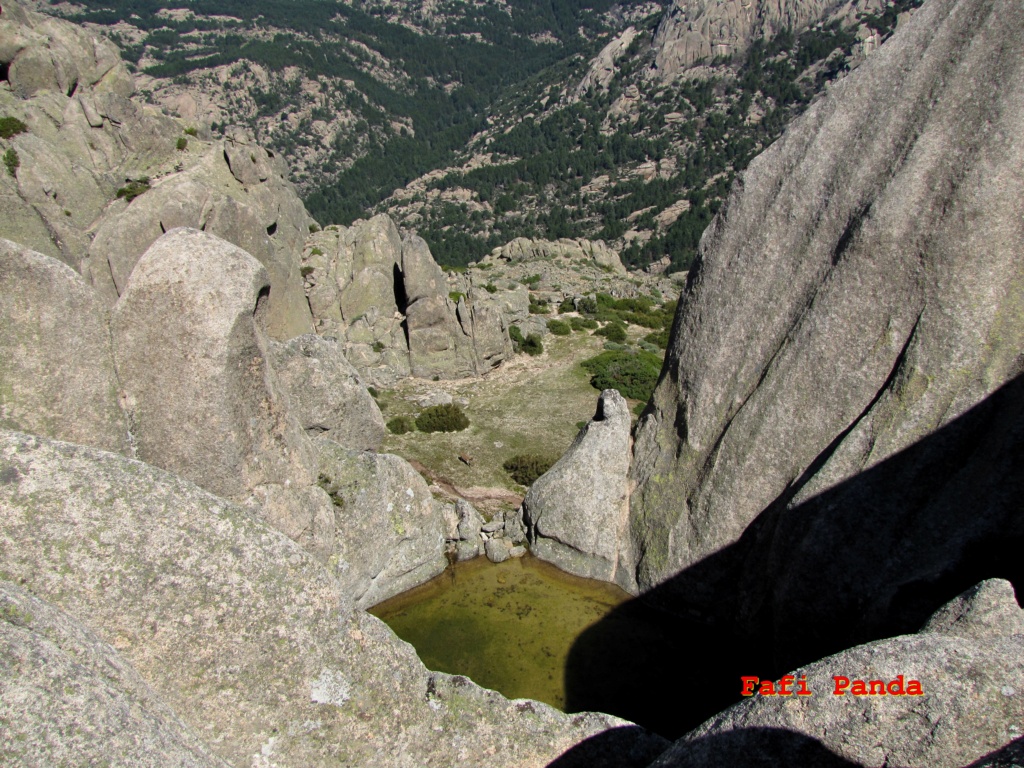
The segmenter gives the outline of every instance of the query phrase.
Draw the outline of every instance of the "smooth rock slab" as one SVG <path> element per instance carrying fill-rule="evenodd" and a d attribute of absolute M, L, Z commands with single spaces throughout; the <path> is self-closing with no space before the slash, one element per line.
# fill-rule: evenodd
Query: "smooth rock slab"
<path fill-rule="evenodd" d="M 98 297 L 76 272 L 62 262 L 6 240 L 0 240 L 0 426 L 90 445 L 118 452 L 128 451 L 127 425 L 118 405 L 118 387 L 104 309 Z"/>

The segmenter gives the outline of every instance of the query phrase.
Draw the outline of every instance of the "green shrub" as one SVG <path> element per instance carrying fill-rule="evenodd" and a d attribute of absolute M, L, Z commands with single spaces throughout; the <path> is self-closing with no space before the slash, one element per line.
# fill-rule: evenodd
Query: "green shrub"
<path fill-rule="evenodd" d="M 300 268 L 300 274 L 302 277 L 306 277 L 310 275 L 315 271 L 314 267 L 306 265 Z"/>
<path fill-rule="evenodd" d="M 311 249 L 310 255 L 313 256 L 320 256 L 324 254 L 323 250 L 318 247 L 315 247 Z"/>
<path fill-rule="evenodd" d="M 548 314 L 550 311 L 549 302 L 545 299 L 536 299 L 531 295 L 529 298 L 529 314 Z"/>
<path fill-rule="evenodd" d="M 520 343 L 520 350 L 531 356 L 536 356 L 543 353 L 543 346 L 540 337 L 536 334 L 531 333 Z"/>
<path fill-rule="evenodd" d="M 12 176 L 16 176 L 16 171 L 20 165 L 20 159 L 17 152 L 14 148 L 8 148 L 3 155 L 3 162 L 7 169 L 8 173 Z"/>
<path fill-rule="evenodd" d="M 643 337 L 643 341 L 653 345 L 661 349 L 667 349 L 669 330 L 667 327 L 662 329 L 648 334 Z"/>
<path fill-rule="evenodd" d="M 373 386 L 368 386 L 367 389 L 368 393 L 376 400 L 379 396 L 379 391 Z"/>
<path fill-rule="evenodd" d="M 590 384 L 599 390 L 616 389 L 624 396 L 633 399 L 645 401 L 649 399 L 657 382 L 661 370 L 662 362 L 658 355 L 646 351 L 628 350 L 615 350 L 604 352 L 581 363 L 582 367 L 592 375 Z"/>
<path fill-rule="evenodd" d="M 611 322 L 595 331 L 595 335 L 602 336 L 613 342 L 620 343 L 625 342 L 627 337 L 626 333 L 625 326 L 617 322 Z"/>
<path fill-rule="evenodd" d="M 426 408 L 416 419 L 416 426 L 420 431 L 429 433 L 442 431 L 447 432 L 461 431 L 469 426 L 469 419 L 458 405 L 452 404 L 444 404 Z"/>
<path fill-rule="evenodd" d="M 5 116 L 0 118 L 0 138 L 9 139 L 14 136 L 27 131 L 28 127 L 24 122 L 17 118 Z"/>
<path fill-rule="evenodd" d="M 517 484 L 528 486 L 550 469 L 555 462 L 553 458 L 538 454 L 517 454 L 504 462 L 503 467 Z"/>
<path fill-rule="evenodd" d="M 484 288 L 488 293 L 493 294 L 497 292 L 498 288 L 493 283 L 484 284 Z"/>
<path fill-rule="evenodd" d="M 515 325 L 511 325 L 508 330 L 510 339 L 516 344 L 521 344 L 525 340 L 520 328 Z"/>
<path fill-rule="evenodd" d="M 317 223 L 313 223 L 308 226 L 308 228 L 310 233 L 315 233 L 320 231 L 320 227 Z"/>
<path fill-rule="evenodd" d="M 449 297 L 456 305 L 466 296 L 463 292 L 454 291 L 449 293 Z"/>
<path fill-rule="evenodd" d="M 373 351 L 377 353 L 382 353 L 385 349 L 385 345 L 382 341 L 378 340 L 373 343 L 372 346 Z"/>
<path fill-rule="evenodd" d="M 547 328 L 553 335 L 560 336 L 567 336 L 571 334 L 571 328 L 569 324 L 563 321 L 555 319 L 547 321 Z"/>
<path fill-rule="evenodd" d="M 188 144 L 188 140 L 183 137 L 179 137 L 176 142 L 176 149 L 179 151 L 186 151 Z"/>
<path fill-rule="evenodd" d="M 570 297 L 565 299 L 560 303 L 558 307 L 558 311 L 560 314 L 565 313 L 572 312 L 576 311 L 574 300 Z"/>
<path fill-rule="evenodd" d="M 400 435 L 415 431 L 416 425 L 410 416 L 396 416 L 386 423 L 388 430 L 394 434 Z"/>
<path fill-rule="evenodd" d="M 185 128 L 183 132 L 187 135 L 194 137 L 197 137 L 198 133 L 195 127 L 190 126 L 190 127 Z"/>
<path fill-rule="evenodd" d="M 529 286 L 533 286 L 539 283 L 541 279 L 541 274 L 535 274 L 523 278 L 519 281 L 523 284 Z"/>
<path fill-rule="evenodd" d="M 144 176 L 137 180 L 131 180 L 125 186 L 118 189 L 116 194 L 117 198 L 123 198 L 129 203 L 137 197 L 150 189 L 150 180 L 148 176 Z"/>

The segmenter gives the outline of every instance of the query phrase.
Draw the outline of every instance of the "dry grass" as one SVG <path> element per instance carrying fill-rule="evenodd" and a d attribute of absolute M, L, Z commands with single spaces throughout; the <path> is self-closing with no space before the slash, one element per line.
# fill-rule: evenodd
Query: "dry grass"
<path fill-rule="evenodd" d="M 422 407 L 415 400 L 431 392 L 442 391 L 469 401 L 463 408 L 470 420 L 470 427 L 462 432 L 426 434 L 415 432 L 404 435 L 388 435 L 381 450 L 421 463 L 433 474 L 460 488 L 482 487 L 521 490 L 502 468 L 503 461 L 518 453 L 546 453 L 556 457 L 562 454 L 578 433 L 578 422 L 589 420 L 594 414 L 598 393 L 589 385 L 589 376 L 577 363 L 601 351 L 603 339 L 585 334 L 575 333 L 567 337 L 544 336 L 545 353 L 537 357 L 518 355 L 499 369 L 482 378 L 435 382 L 408 378 L 395 388 L 381 394 L 379 400 L 386 420 L 401 414 L 416 415 Z M 460 454 L 473 458 L 472 467 L 459 460 Z"/>

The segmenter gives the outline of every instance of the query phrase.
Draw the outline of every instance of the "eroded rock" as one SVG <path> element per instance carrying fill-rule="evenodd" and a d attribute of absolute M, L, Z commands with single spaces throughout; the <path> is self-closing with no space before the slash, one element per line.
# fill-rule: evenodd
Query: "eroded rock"
<path fill-rule="evenodd" d="M 554 466 L 531 485 L 522 505 L 522 517 L 528 532 L 533 553 L 571 573 L 607 581 L 615 580 L 617 568 L 617 542 L 627 518 L 627 485 L 631 419 L 627 402 L 617 390 L 606 390 L 601 393 L 596 414 Z"/>

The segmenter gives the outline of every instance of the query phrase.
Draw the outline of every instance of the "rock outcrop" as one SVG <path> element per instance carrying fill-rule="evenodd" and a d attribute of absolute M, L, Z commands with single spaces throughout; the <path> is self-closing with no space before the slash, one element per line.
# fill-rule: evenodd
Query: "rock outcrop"
<path fill-rule="evenodd" d="M 286 393 L 291 413 L 309 436 L 324 436 L 352 450 L 378 450 L 385 436 L 385 424 L 380 410 L 358 373 L 347 360 L 336 341 L 311 334 L 300 336 L 283 343 L 273 342 L 269 344 L 270 361 L 281 389 Z"/>
<path fill-rule="evenodd" d="M 558 258 L 581 260 L 594 263 L 600 267 L 624 275 L 626 271 L 617 253 L 601 241 L 562 239 L 555 241 L 536 240 L 527 238 L 517 238 L 494 250 L 485 261 L 492 262 L 532 262 Z"/>
<path fill-rule="evenodd" d="M 362 611 L 346 612 L 337 582 L 317 560 L 245 510 L 161 470 L 103 451 L 2 431 L 0 447 L 0 576 L 78 620 L 126 661 L 170 709 L 222 759 L 233 765 L 310 765 L 333 764 L 406 766 L 466 764 L 548 765 L 573 744 L 627 724 L 609 716 L 590 714 L 566 715 L 538 702 L 510 701 L 463 678 L 428 672 L 408 645 L 398 640 L 383 623 Z M 633 728 L 620 739 L 621 753 L 606 752 L 604 765 L 645 765 L 665 747 L 664 741 Z M 35 715 L 19 704 L 6 733 L 30 727 Z M 112 762 L 129 763 L 132 752 L 116 753 L 123 741 L 110 741 L 107 756 Z M 61 660 L 55 659 L 40 671 L 57 671 Z M 89 660 L 81 659 L 78 673 L 87 676 Z M 12 690 L 5 675 L 0 701 Z M 116 683 L 116 669 L 104 670 L 107 680 Z M 134 688 L 126 671 L 120 689 Z M 176 764 L 169 749 L 164 764 Z"/>
<path fill-rule="evenodd" d="M 753 696 L 692 731 L 652 764 L 652 768 L 713 768 L 737 765 L 773 766 L 928 765 L 937 768 L 960 768 L 993 754 L 1021 735 L 1021 723 L 1024 719 L 1024 613 L 1015 601 L 1011 585 L 1004 581 L 986 581 L 944 608 L 920 633 L 882 640 L 845 651 L 793 672 L 794 679 L 805 677 L 810 696 Z M 883 695 L 851 695 L 853 680 L 880 681 L 888 687 Z M 913 680 L 920 683 L 924 695 L 890 695 Z M 850 683 L 844 694 L 835 696 L 838 675 Z"/>
<path fill-rule="evenodd" d="M 433 499 L 425 480 L 405 460 L 393 455 L 352 451 L 324 438 L 318 438 L 320 484 L 333 501 L 335 540 L 328 563 L 346 596 L 358 608 L 368 608 L 383 600 L 427 581 L 442 572 L 446 566 L 441 503 Z"/>
<path fill-rule="evenodd" d="M 251 255 L 225 241 L 192 229 L 178 228 L 161 237 L 142 255 L 112 313 L 112 331 L 117 372 L 125 395 L 125 407 L 140 459 L 186 477 L 220 496 L 240 499 L 256 486 L 269 484 L 307 486 L 316 480 L 316 455 L 279 393 L 260 324 L 264 322 L 269 282 L 266 270 Z"/>
<path fill-rule="evenodd" d="M 640 590 L 662 584 L 660 592 L 769 632 L 785 657 L 806 660 L 861 640 L 915 630 L 938 605 L 981 577 L 1019 573 L 1021 465 L 1024 264 L 1021 260 L 1024 149 L 1015 129 L 1024 119 L 1024 7 L 1004 0 L 929 0 L 872 58 L 836 85 L 743 173 L 724 211 L 704 234 L 696 267 L 680 303 L 661 381 L 636 432 L 632 469 L 631 534 L 622 555 Z"/>
<path fill-rule="evenodd" d="M 25 431 L 120 452 L 128 451 L 128 429 L 118 402 L 118 384 L 114 369 L 110 337 L 102 302 L 75 271 L 57 260 L 6 240 L 0 240 L 0 427 Z"/>
<path fill-rule="evenodd" d="M 755 39 L 769 39 L 784 30 L 799 31 L 820 20 L 854 18 L 859 13 L 877 12 L 886 4 L 881 0 L 784 0 L 780 2 L 728 0 L 713 2 L 706 0 L 675 0 L 657 28 L 652 44 L 655 54 L 654 72 L 663 79 L 669 79 L 700 61 L 720 56 L 730 56 L 743 53 Z"/>
<path fill-rule="evenodd" d="M 120 763 L 149 768 L 227 768 L 228 764 L 214 756 L 196 735 L 158 697 L 124 658 L 111 646 L 72 617 L 7 582 L 0 582 L 0 720 L 5 724 L 0 736 L 0 751 L 7 765 L 76 765 Z"/>
<path fill-rule="evenodd" d="M 606 89 L 616 74 L 616 63 L 626 53 L 639 33 L 634 26 L 629 26 L 610 41 L 592 61 L 587 72 L 576 87 L 574 94 L 575 98 L 579 99 L 592 89 Z"/>
<path fill-rule="evenodd" d="M 0 65 L 4 65 L 11 88 L 0 89 L 0 113 L 21 120 L 28 129 L 7 140 L 21 162 L 14 174 L 0 174 L 0 207 L 4 237 L 61 260 L 83 275 L 111 305 L 122 291 L 138 258 L 163 233 L 179 225 L 205 229 L 249 251 L 267 268 L 273 289 L 267 325 L 272 336 L 283 339 L 313 330 L 297 259 L 313 221 L 285 176 L 285 167 L 239 129 L 230 129 L 223 140 L 213 141 L 182 133 L 192 128 L 130 98 L 135 86 L 117 49 L 108 41 L 74 25 L 6 3 L 0 16 Z M 178 150 L 178 139 L 184 139 L 186 149 Z"/>
<path fill-rule="evenodd" d="M 616 579 L 618 541 L 623 534 L 628 516 L 628 476 L 631 418 L 628 405 L 618 390 L 605 390 L 598 401 L 597 412 L 554 466 L 531 485 L 522 505 L 522 517 L 527 530 L 533 554 L 577 575 L 609 581 Z"/>
<path fill-rule="evenodd" d="M 380 215 L 347 228 L 331 226 L 309 238 L 303 260 L 306 291 L 318 334 L 339 339 L 349 360 L 372 384 L 386 386 L 405 376 L 455 378 L 485 373 L 512 353 L 507 331 L 508 320 L 483 296 L 455 294 L 421 238 L 402 235 L 389 217 Z"/>

